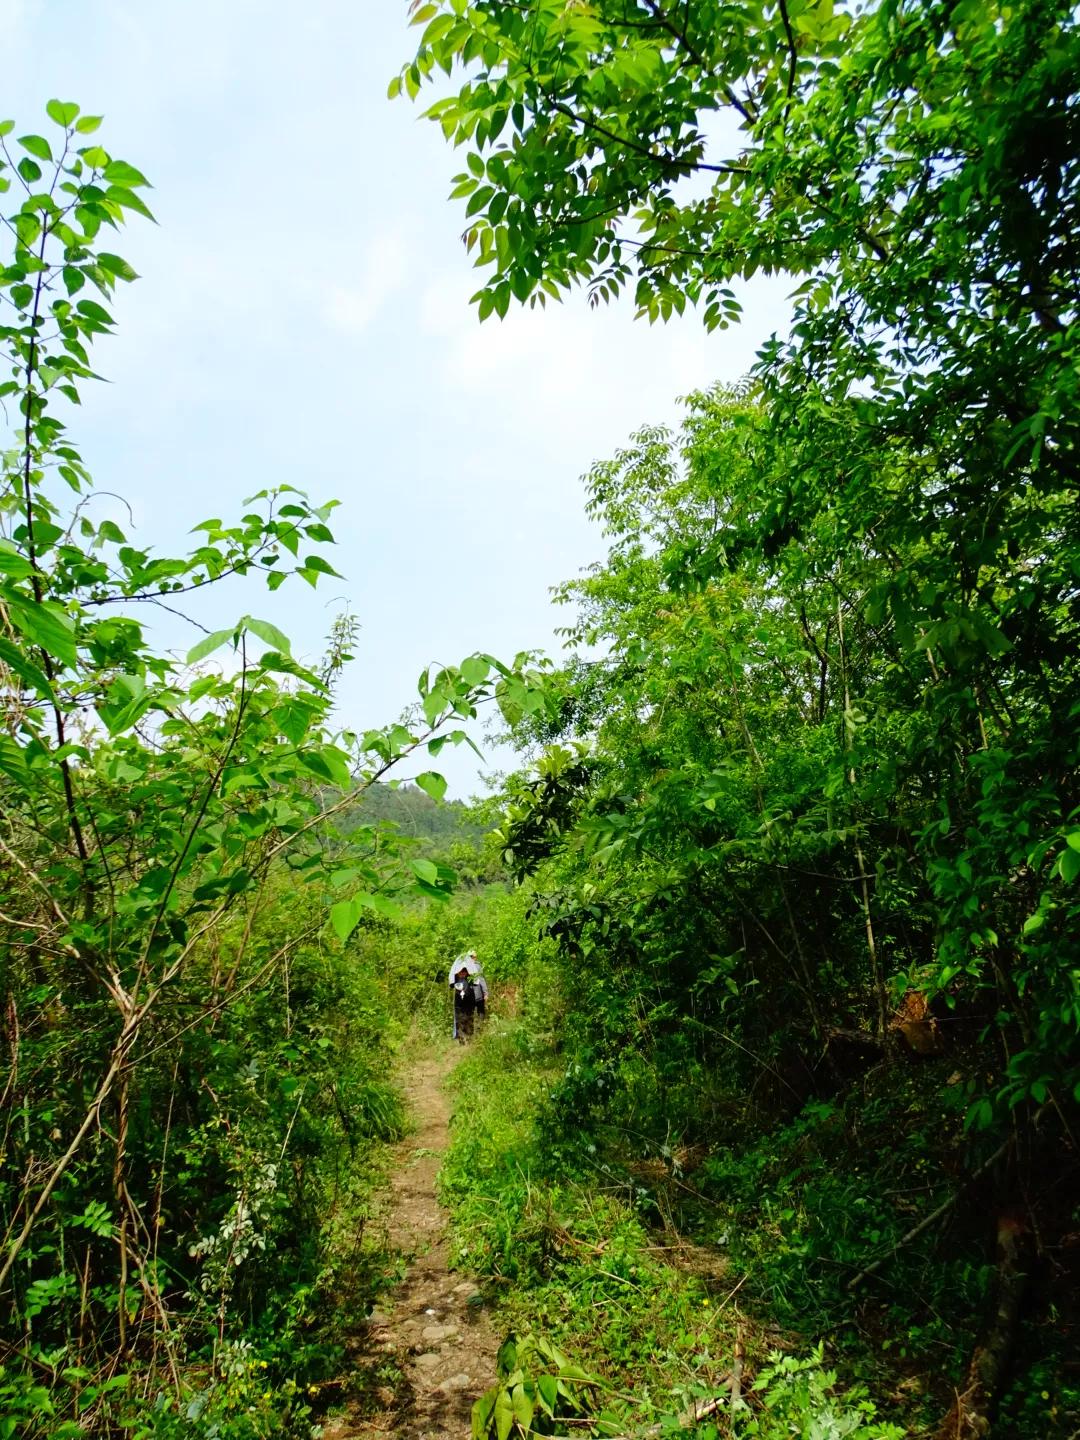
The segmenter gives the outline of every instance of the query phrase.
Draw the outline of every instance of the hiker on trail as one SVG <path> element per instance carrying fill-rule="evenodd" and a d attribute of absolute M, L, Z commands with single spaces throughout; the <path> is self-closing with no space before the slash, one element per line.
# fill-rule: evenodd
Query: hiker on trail
<path fill-rule="evenodd" d="M 473 1036 L 477 1014 L 482 1020 L 485 1016 L 488 987 L 474 950 L 457 957 L 451 964 L 448 983 L 452 987 L 454 1012 L 453 1037 L 461 1044 Z"/>

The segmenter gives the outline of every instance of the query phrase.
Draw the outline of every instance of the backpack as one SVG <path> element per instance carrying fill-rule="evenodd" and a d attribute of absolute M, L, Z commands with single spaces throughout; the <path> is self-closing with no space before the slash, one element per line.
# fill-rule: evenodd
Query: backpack
<path fill-rule="evenodd" d="M 472 980 L 454 981 L 455 1002 L 459 1009 L 470 1011 L 476 1009 L 482 996 L 480 989 Z"/>

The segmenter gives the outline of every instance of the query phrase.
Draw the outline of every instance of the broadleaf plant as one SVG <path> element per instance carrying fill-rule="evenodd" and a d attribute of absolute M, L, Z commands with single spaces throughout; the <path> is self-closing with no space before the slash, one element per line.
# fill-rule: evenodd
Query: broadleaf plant
<path fill-rule="evenodd" d="M 420 684 L 424 721 L 354 734 L 335 727 L 333 686 L 353 633 L 347 618 L 335 626 L 326 662 L 314 670 L 294 657 L 288 636 L 270 621 L 247 614 L 197 638 L 183 663 L 154 645 L 143 618 L 163 606 L 183 618 L 184 598 L 236 575 L 274 590 L 297 575 L 311 585 L 338 572 L 314 548 L 332 543 L 332 502 L 317 504 L 290 485 L 258 491 L 235 522 L 212 517 L 195 524 L 191 549 L 159 556 L 100 513 L 87 468 L 67 425 L 94 374 L 90 351 L 113 328 L 112 301 L 136 272 L 112 247 L 130 217 L 151 218 L 144 174 L 97 141 L 98 122 L 70 102 L 50 101 L 48 138 L 0 124 L 0 180 L 9 253 L 0 271 L 0 344 L 7 368 L 0 390 L 12 432 L 0 458 L 0 675 L 5 727 L 0 742 L 0 878 L 4 929 L 0 955 L 8 1069 L 3 1132 L 0 1142 L 0 1301 L 7 1333 L 26 1336 L 31 1370 L 46 1354 L 52 1375 L 74 1365 L 66 1401 L 85 1419 L 98 1413 L 82 1367 L 109 1355 L 167 1376 L 178 1406 L 186 1334 L 222 1353 L 234 1276 L 219 1264 L 220 1179 L 199 1199 L 178 1194 L 175 1220 L 152 1236 L 146 1218 L 169 1211 L 173 1182 L 150 1156 L 173 1120 L 176 1085 L 192 1086 L 216 1054 L 213 1032 L 226 1008 L 277 983 L 280 968 L 312 932 L 346 939 L 362 916 L 391 910 L 396 897 L 445 895 L 451 872 L 413 868 L 392 830 L 366 825 L 347 840 L 333 829 L 364 789 L 412 758 L 467 738 L 462 726 L 500 682 L 533 683 L 489 657 L 430 672 Z M 239 986 L 235 978 L 262 910 L 285 876 L 314 886 L 315 920 L 281 937 L 266 966 Z M 277 1186 L 275 1160 L 247 1163 L 233 1207 L 238 1218 Z M 213 1086 L 202 1104 L 183 1098 L 190 1145 L 202 1144 L 229 1107 Z M 322 884 L 349 861 L 351 890 L 330 911 Z M 154 1055 L 173 1055 L 172 1097 Z M 76 1283 L 70 1253 L 72 1227 L 82 1227 Z M 441 795 L 443 780 L 422 766 L 424 789 Z M 75 1041 L 57 1049 L 48 1038 L 57 1025 Z M 288 1146 L 292 1121 L 268 1152 Z"/>

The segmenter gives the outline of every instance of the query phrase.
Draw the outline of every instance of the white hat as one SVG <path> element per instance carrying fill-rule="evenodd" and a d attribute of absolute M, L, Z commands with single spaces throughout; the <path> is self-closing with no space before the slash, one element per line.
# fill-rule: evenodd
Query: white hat
<path fill-rule="evenodd" d="M 481 973 L 481 968 L 474 950 L 462 954 L 455 958 L 450 967 L 448 983 L 453 983 L 455 977 L 462 968 L 466 969 L 470 975 L 476 975 Z"/>

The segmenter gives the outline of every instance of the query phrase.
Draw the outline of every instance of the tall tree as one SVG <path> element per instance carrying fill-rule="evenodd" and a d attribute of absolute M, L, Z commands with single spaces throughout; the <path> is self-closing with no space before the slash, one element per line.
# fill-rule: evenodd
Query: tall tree
<path fill-rule="evenodd" d="M 1075 703 L 1080 633 L 1077 356 L 1080 265 L 1076 242 L 1080 151 L 1075 108 L 1080 32 L 1073 6 L 1054 0 L 721 3 L 436 0 L 414 7 L 421 47 L 393 86 L 412 95 L 460 67 L 460 79 L 426 111 L 467 157 L 452 194 L 466 200 L 466 242 L 488 275 L 476 297 L 481 317 L 586 285 L 593 300 L 614 298 L 632 281 L 638 313 L 656 320 L 699 303 L 706 326 L 726 325 L 739 313 L 731 282 L 762 270 L 788 272 L 796 282 L 791 333 L 764 350 L 755 378 L 767 412 L 751 498 L 724 543 L 691 545 L 684 566 L 702 583 L 748 553 L 809 582 L 830 571 L 840 599 L 821 661 L 842 687 L 846 715 L 869 714 L 885 732 L 886 712 L 873 711 L 851 648 L 856 623 L 896 660 L 912 693 L 901 707 L 926 718 L 941 774 L 937 815 L 916 832 L 939 914 L 938 983 L 966 973 L 995 996 L 1011 1059 L 1003 1099 L 1067 1094 L 1075 1084 L 1080 1010 L 1073 926 L 1080 861 L 1080 712 Z M 861 874 L 872 931 L 870 873 Z"/>

